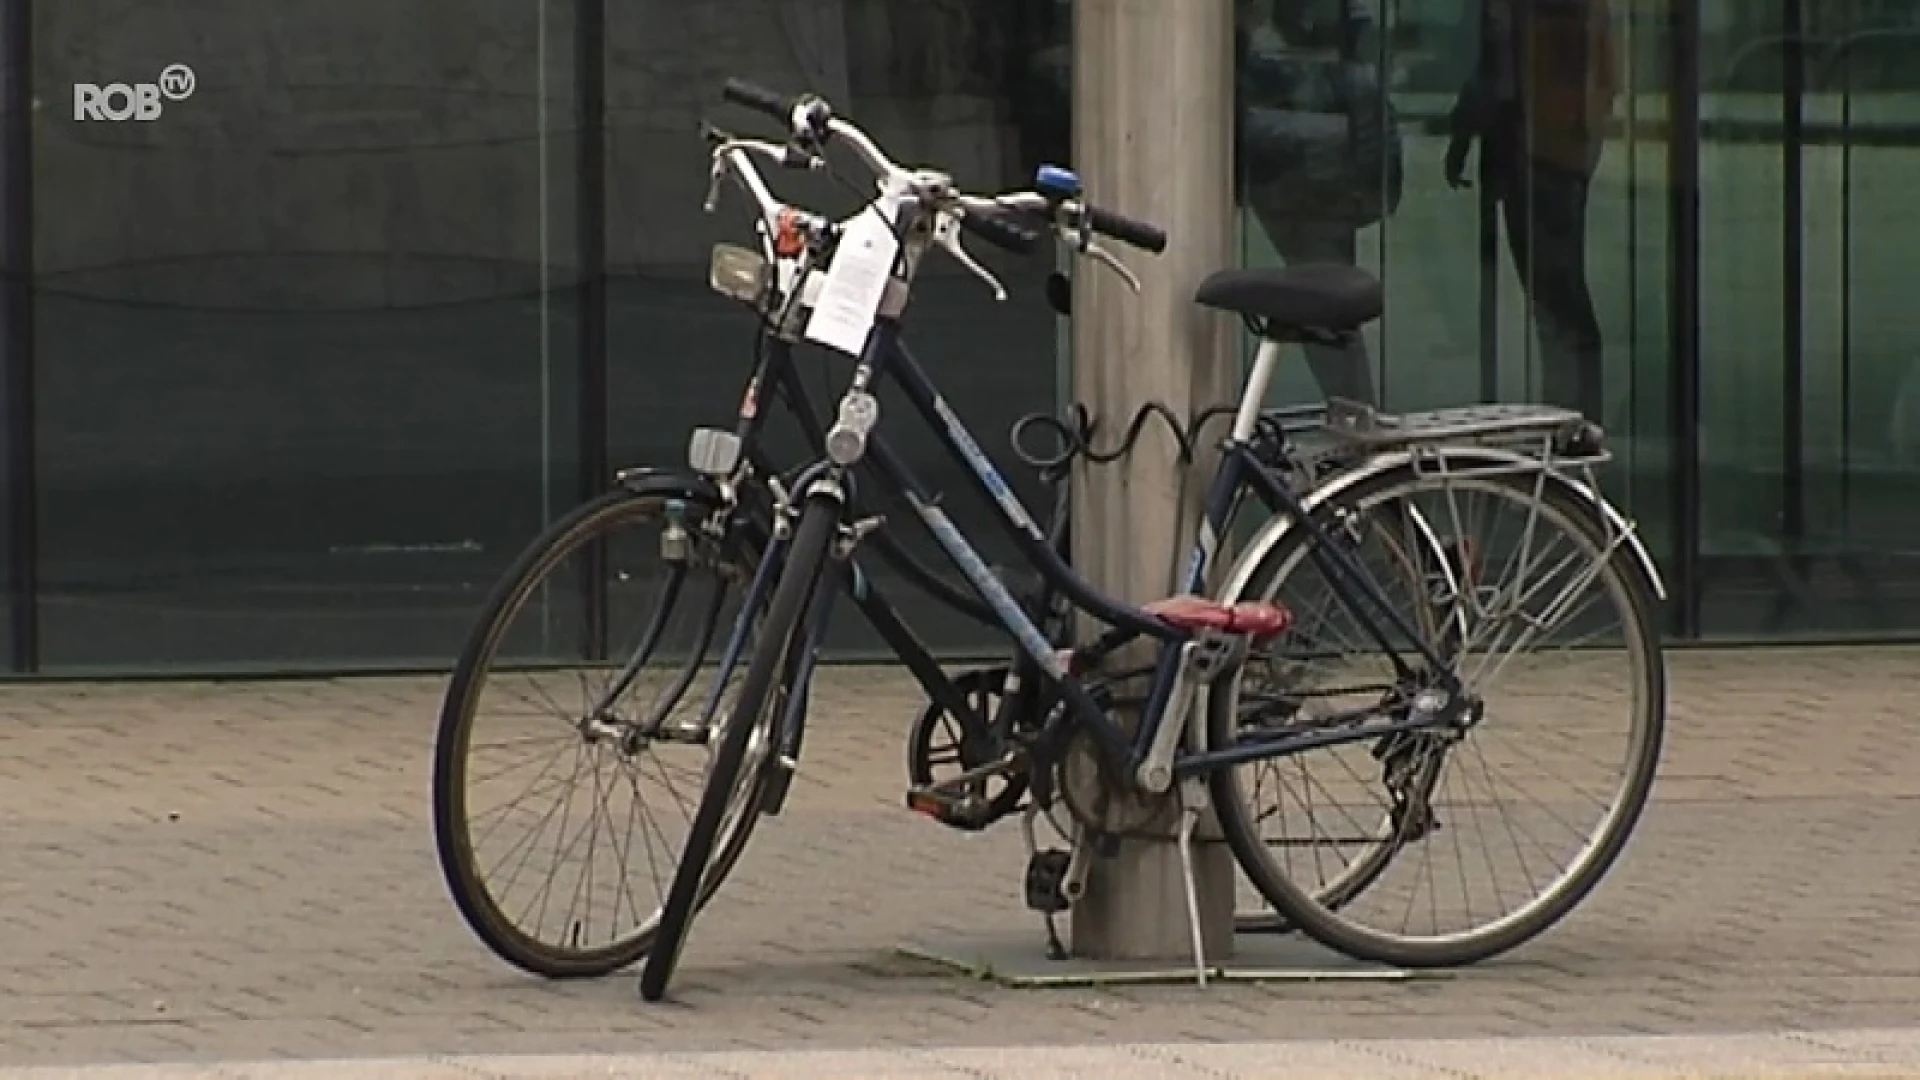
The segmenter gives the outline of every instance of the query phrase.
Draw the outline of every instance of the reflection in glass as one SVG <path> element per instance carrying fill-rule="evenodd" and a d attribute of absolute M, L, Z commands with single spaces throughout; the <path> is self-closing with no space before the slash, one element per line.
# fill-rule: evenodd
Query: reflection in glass
<path fill-rule="evenodd" d="M 1454 5 L 1267 2 L 1241 2 L 1242 188 L 1248 265 L 1307 261 L 1288 252 L 1289 229 L 1303 215 L 1280 213 L 1271 199 L 1344 169 L 1345 185 L 1325 185 L 1309 200 L 1325 233 L 1336 223 L 1352 234 L 1358 262 L 1386 282 L 1386 316 L 1366 333 L 1377 398 L 1397 412 L 1483 401 L 1545 401 L 1579 409 L 1607 426 L 1617 463 L 1603 478 L 1611 495 L 1637 518 L 1659 558 L 1670 548 L 1667 384 L 1670 380 L 1668 205 L 1664 11 L 1659 5 L 1612 6 L 1604 0 L 1495 0 Z M 1311 111 L 1288 102 L 1310 100 L 1274 74 L 1337 64 L 1349 75 L 1346 98 L 1327 94 Z M 1283 368 L 1273 403 L 1300 403 L 1325 396 L 1327 358 L 1309 356 L 1310 364 Z M 1309 158 L 1307 131 L 1339 153 Z"/>
<path fill-rule="evenodd" d="M 1478 174 L 1499 209 L 1513 266 L 1527 298 L 1540 345 L 1541 399 L 1605 421 L 1601 330 L 1587 278 L 1587 224 L 1590 187 L 1603 150 L 1619 87 L 1612 15 L 1605 0 L 1485 0 L 1480 20 L 1477 59 L 1450 112 L 1450 139 L 1444 163 L 1446 181 L 1455 189 L 1468 186 L 1467 155 L 1478 146 Z"/>
<path fill-rule="evenodd" d="M 1574 409 L 1605 426 L 1615 461 L 1600 475 L 1604 489 L 1637 521 L 1655 557 L 1665 563 L 1672 556 L 1671 493 L 1675 468 L 1668 401 L 1672 376 L 1670 162 L 1677 135 L 1664 120 L 1669 115 L 1667 12 L 1660 4 L 1617 5 L 1606 0 L 1486 0 L 1465 30 L 1466 64 L 1446 117 L 1447 142 L 1438 171 L 1450 189 L 1472 188 L 1478 194 L 1482 387 L 1502 400 L 1536 401 Z"/>
<path fill-rule="evenodd" d="M 614 466 L 676 464 L 684 459 L 688 428 L 700 424 L 731 427 L 750 372 L 754 323 L 740 308 L 708 291 L 705 274 L 711 244 L 750 236 L 744 201 L 727 192 L 715 216 L 699 213 L 707 182 L 706 153 L 696 131 L 703 115 L 732 130 L 764 131 L 766 121 L 716 103 L 724 79 L 738 75 L 782 91 L 819 91 L 898 158 L 940 167 L 971 191 L 1030 186 L 1034 165 L 1070 157 L 1070 7 L 1050 0 L 846 0 L 777 6 L 778 17 L 745 20 L 724 5 L 694 5 L 670 20 L 648 6 L 611 5 L 608 17 L 610 454 Z M 974 244 L 968 248 L 1006 284 L 1011 298 L 1000 304 L 972 277 L 949 260 L 933 259 L 921 271 L 905 327 L 909 345 L 1030 507 L 1049 507 L 1032 471 L 1012 457 L 1005 434 L 1022 415 L 1055 410 L 1057 320 L 1043 299 L 1047 266 Z M 882 387 L 882 432 L 927 483 L 942 491 L 949 511 L 987 553 L 1011 557 L 1011 547 L 960 473 L 899 397 Z M 788 174 L 770 177 L 778 197 L 838 217 L 855 211 L 871 184 L 854 158 L 835 155 L 837 178 Z M 938 647 L 975 648 L 998 637 L 919 598 L 878 564 L 872 568 L 917 630 Z M 800 352 L 817 410 L 827 410 L 846 384 L 850 360 L 809 347 Z M 776 459 L 796 464 L 820 454 L 782 414 L 769 424 L 768 439 Z M 906 515 L 895 516 L 895 535 L 931 567 L 948 573 L 946 558 Z M 834 620 L 841 653 L 873 647 L 860 618 Z"/>
<path fill-rule="evenodd" d="M 1240 198 L 1283 264 L 1356 264 L 1359 230 L 1382 220 L 1397 207 L 1404 183 L 1399 133 L 1378 60 L 1381 50 L 1377 13 L 1363 0 L 1239 0 L 1235 47 Z M 1356 336 L 1345 348 L 1309 344 L 1304 350 L 1322 396 L 1379 404 L 1365 340 Z"/>
<path fill-rule="evenodd" d="M 1920 149 L 1920 115 L 1911 98 L 1920 76 L 1920 39 L 1910 2 L 1778 0 L 1732 11 L 1706 27 L 1700 60 L 1703 82 L 1701 159 L 1703 346 L 1703 630 L 1713 635 L 1808 635 L 1903 632 L 1920 623 L 1919 461 L 1914 455 L 1917 320 L 1907 271 L 1917 230 L 1909 183 Z"/>
<path fill-rule="evenodd" d="M 151 79 L 171 63 L 195 69 L 196 90 L 149 123 L 80 122 L 53 106 L 39 114 L 35 132 L 43 655 L 49 668 L 444 664 L 481 597 L 554 508 L 550 474 L 568 478 L 571 404 L 571 5 L 536 3 L 466 7 L 453 19 L 430 3 L 118 5 L 95 0 L 34 0 L 36 94 L 49 104 L 72 100 L 74 82 Z"/>
<path fill-rule="evenodd" d="M 1283 364 L 1269 398 L 1274 405 L 1312 403 L 1330 395 L 1364 397 L 1398 410 L 1459 403 L 1472 397 L 1476 329 L 1472 215 L 1462 215 L 1422 164 L 1440 156 L 1427 127 L 1459 84 L 1458 13 L 1424 6 L 1354 0 L 1239 0 L 1237 41 L 1239 199 L 1245 265 L 1295 265 L 1318 261 L 1357 262 L 1387 284 L 1387 313 L 1346 350 L 1307 350 L 1307 365 Z"/>

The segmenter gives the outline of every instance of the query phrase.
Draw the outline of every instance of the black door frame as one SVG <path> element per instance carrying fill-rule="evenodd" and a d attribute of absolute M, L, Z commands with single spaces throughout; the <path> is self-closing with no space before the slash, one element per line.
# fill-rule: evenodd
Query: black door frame
<path fill-rule="evenodd" d="M 5 44 L 0 59 L 0 239 L 0 367 L 0 410 L 5 426 L 5 513 L 7 536 L 6 583 L 10 637 L 8 664 L 12 671 L 29 674 L 38 671 L 37 506 L 35 355 L 33 288 L 34 277 L 32 0 L 0 0 L 0 40 Z"/>

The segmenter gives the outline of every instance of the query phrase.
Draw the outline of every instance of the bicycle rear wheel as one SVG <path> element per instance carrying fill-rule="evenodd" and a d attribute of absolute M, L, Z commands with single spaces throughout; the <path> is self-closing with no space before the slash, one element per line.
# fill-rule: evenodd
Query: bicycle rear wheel
<path fill-rule="evenodd" d="M 1480 719 L 1456 738 L 1423 733 L 1334 746 L 1215 773 L 1211 789 L 1225 835 L 1247 877 L 1281 916 L 1330 947 L 1361 959 L 1411 968 L 1467 965 L 1513 949 L 1558 923 L 1596 886 L 1623 850 L 1646 803 L 1657 765 L 1665 716 L 1664 669 L 1646 574 L 1589 500 L 1557 477 L 1445 473 L 1401 465 L 1339 483 L 1313 515 L 1328 532 L 1354 538 L 1356 559 L 1397 609 L 1486 705 Z M 1265 549 L 1250 550 L 1223 599 L 1280 601 L 1296 613 L 1295 628 L 1251 660 L 1241 676 L 1216 690 L 1208 716 L 1208 745 L 1224 748 L 1245 736 L 1351 724 L 1356 710 L 1374 709 L 1383 720 L 1423 684 L 1421 671 L 1402 679 L 1347 605 L 1330 599 L 1335 583 L 1312 556 L 1309 533 L 1296 526 Z M 1415 543 L 1392 536 L 1417 519 L 1432 525 L 1449 562 L 1417 558 Z"/>
<path fill-rule="evenodd" d="M 731 820 L 755 816 L 777 722 L 788 694 L 800 688 L 783 685 L 782 675 L 791 670 L 794 650 L 805 646 L 805 615 L 825 574 L 828 549 L 840 521 L 840 504 L 827 498 L 808 501 L 786 558 L 736 704 L 708 769 L 700 802 L 660 920 L 658 934 L 641 973 L 638 989 L 643 1000 L 656 1003 L 665 995 L 700 900 L 707 862 Z"/>
<path fill-rule="evenodd" d="M 487 603 L 448 684 L 435 745 L 432 801 L 438 861 L 456 906 L 476 936 L 504 961 L 545 978 L 581 978 L 608 974 L 639 961 L 653 942 L 678 818 L 691 817 L 678 788 L 696 784 L 711 720 L 726 715 L 734 668 L 713 662 L 734 631 L 744 585 L 757 563 L 757 546 L 737 527 L 716 535 L 704 528 L 713 509 L 694 492 L 633 493 L 620 490 L 583 505 L 558 521 L 520 556 Z M 732 866 L 747 838 L 750 821 L 723 842 L 703 888 L 708 896 Z M 653 897 L 635 877 L 651 872 Z"/>

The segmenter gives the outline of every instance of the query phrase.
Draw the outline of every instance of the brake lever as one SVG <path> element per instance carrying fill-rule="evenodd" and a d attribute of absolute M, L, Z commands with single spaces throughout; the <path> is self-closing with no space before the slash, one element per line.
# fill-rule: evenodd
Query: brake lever
<path fill-rule="evenodd" d="M 941 213 L 934 229 L 934 241 L 965 268 L 988 285 L 993 291 L 997 302 L 1004 302 L 1008 297 L 1006 290 L 993 274 L 973 258 L 962 245 L 960 220 L 955 214 Z"/>
<path fill-rule="evenodd" d="M 759 153 L 784 167 L 816 171 L 826 166 L 824 160 L 818 156 L 790 144 L 784 146 L 763 140 L 730 136 L 709 125 L 702 131 L 715 145 L 710 154 L 710 182 L 703 204 L 703 211 L 710 214 L 716 211 L 721 183 L 727 168 L 725 156 L 732 152 Z"/>
<path fill-rule="evenodd" d="M 1139 280 L 1112 251 L 1093 241 L 1085 240 L 1082 250 L 1085 254 L 1104 264 L 1119 276 L 1136 295 L 1142 292 L 1143 285 Z"/>

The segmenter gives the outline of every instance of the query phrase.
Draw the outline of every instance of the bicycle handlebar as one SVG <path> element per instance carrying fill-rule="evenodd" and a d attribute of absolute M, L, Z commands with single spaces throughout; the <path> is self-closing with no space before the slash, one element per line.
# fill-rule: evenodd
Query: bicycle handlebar
<path fill-rule="evenodd" d="M 1157 226 L 1097 206 L 1087 205 L 1084 209 L 1088 226 L 1092 230 L 1153 254 L 1159 254 L 1165 251 L 1168 241 L 1166 233 Z"/>
<path fill-rule="evenodd" d="M 720 93 L 724 100 L 775 119 L 786 128 L 788 144 L 726 138 L 716 140 L 715 156 L 733 164 L 768 220 L 780 211 L 750 159 L 755 153 L 789 166 L 820 167 L 819 149 L 832 140 L 844 141 L 875 175 L 882 192 L 914 197 L 937 213 L 951 214 L 962 232 L 1015 254 L 1031 254 L 1049 231 L 1070 239 L 1078 252 L 1107 264 L 1137 291 L 1140 283 L 1115 256 L 1091 241 L 1091 233 L 1108 237 L 1155 255 L 1165 251 L 1167 234 L 1155 225 L 1085 202 L 1078 177 L 1068 170 L 1044 165 L 1036 175 L 1035 190 L 985 197 L 960 193 L 942 173 L 905 169 L 891 160 L 865 131 L 835 115 L 828 101 L 814 94 L 785 95 L 741 78 L 728 78 Z M 972 262 L 955 240 L 940 244 L 1003 297 L 1004 290 L 990 273 Z"/>
<path fill-rule="evenodd" d="M 791 96 L 781 94 L 745 80 L 730 77 L 722 88 L 722 99 L 763 113 L 785 125 L 789 139 L 801 147 L 812 149 L 835 137 L 845 141 L 871 170 L 882 180 L 912 175 L 888 158 L 873 139 L 854 125 L 835 116 L 830 105 L 824 98 L 810 94 Z"/>
<path fill-rule="evenodd" d="M 759 111 L 783 122 L 788 122 L 791 112 L 792 100 L 757 84 L 738 78 L 728 78 L 722 89 L 723 100 Z"/>
<path fill-rule="evenodd" d="M 1028 255 L 1037 249 L 1045 229 L 1045 222 L 1040 222 L 1037 227 L 1028 217 L 1010 209 L 985 206 L 970 207 L 960 219 L 962 229 L 983 241 L 1013 254 Z"/>

